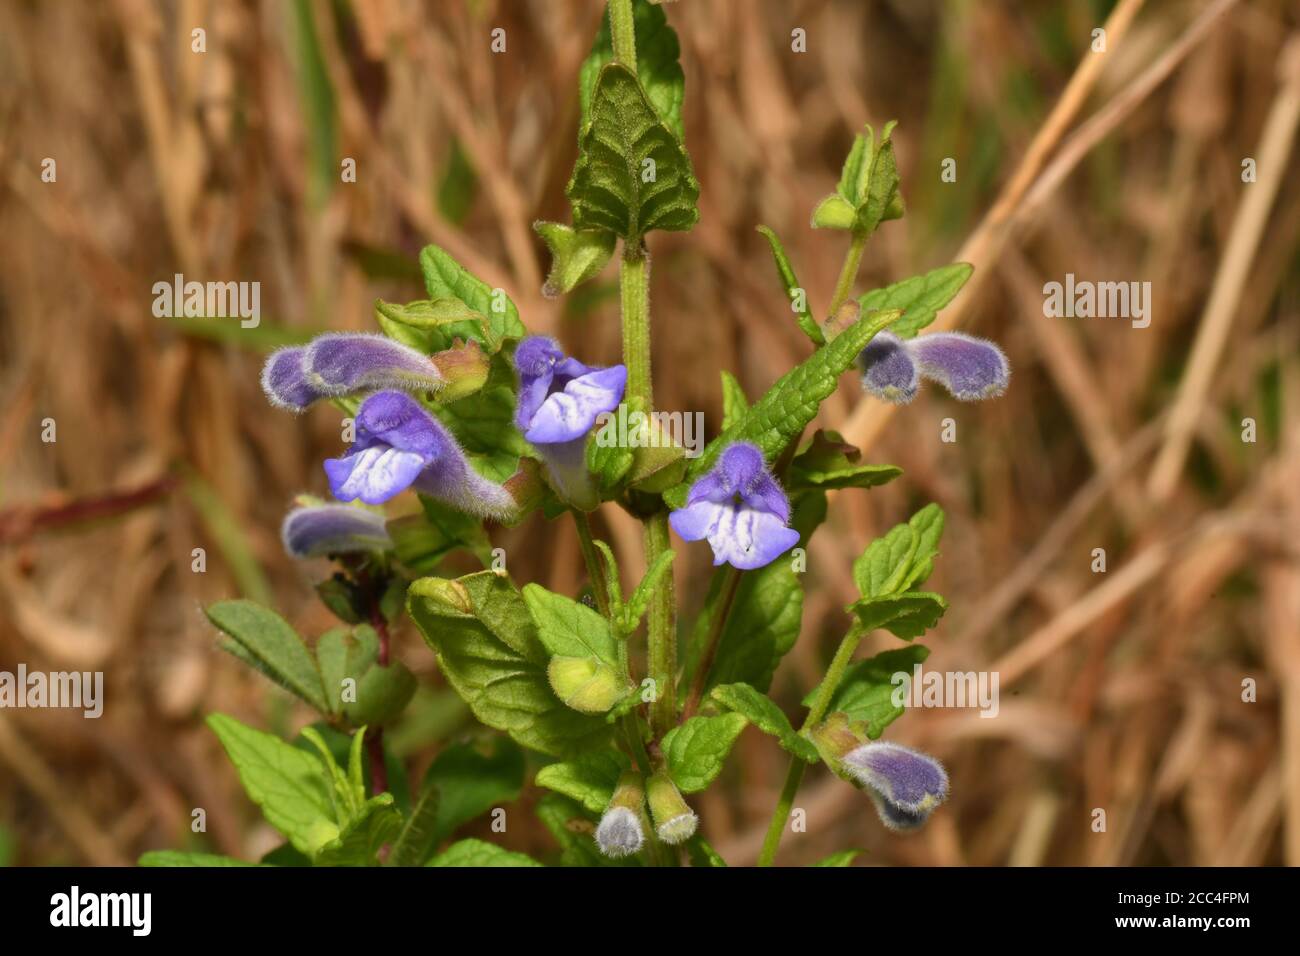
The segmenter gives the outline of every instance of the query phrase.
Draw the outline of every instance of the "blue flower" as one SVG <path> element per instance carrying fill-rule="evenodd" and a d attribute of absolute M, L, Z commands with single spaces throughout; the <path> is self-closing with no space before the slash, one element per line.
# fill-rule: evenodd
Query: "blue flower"
<path fill-rule="evenodd" d="M 515 351 L 515 364 L 521 379 L 515 421 L 527 440 L 535 445 L 548 445 L 568 442 L 585 437 L 601 414 L 615 410 L 622 399 L 627 377 L 626 366 L 618 365 L 605 368 L 593 368 L 563 354 L 556 341 L 539 335 L 522 340 Z"/>
<path fill-rule="evenodd" d="M 345 457 L 326 460 L 324 466 L 334 496 L 343 501 L 360 500 L 368 504 L 381 504 L 410 486 L 470 514 L 496 518 L 506 517 L 517 507 L 514 499 L 505 488 L 482 477 L 472 468 L 459 445 L 443 425 L 410 396 L 402 392 L 389 390 L 374 393 L 362 403 L 356 417 L 356 441 Z"/>
<path fill-rule="evenodd" d="M 279 349 L 269 357 L 262 374 L 262 386 L 271 404 L 298 412 L 320 398 L 344 396 L 369 389 L 398 388 L 417 391 L 441 389 L 446 379 L 431 359 L 414 349 L 380 335 L 361 333 L 328 333 L 318 337 L 306 346 Z"/>
<path fill-rule="evenodd" d="M 716 565 L 726 563 L 743 570 L 763 567 L 794 546 L 799 540 L 799 532 L 787 527 L 790 517 L 790 504 L 783 490 L 767 469 L 761 452 L 752 444 L 737 442 L 724 449 L 713 468 L 694 483 L 689 491 L 685 508 L 670 513 L 670 524 L 684 540 L 695 541 L 707 538 L 713 551 Z"/>
<path fill-rule="evenodd" d="M 514 359 L 520 382 L 515 420 L 525 439 L 534 445 L 545 466 L 550 485 L 567 504 L 586 510 L 594 509 L 599 503 L 599 496 L 587 470 L 585 452 L 587 436 L 601 414 L 615 410 L 622 401 L 628 370 L 622 365 L 596 369 L 564 355 L 555 339 L 534 335 L 519 342 Z"/>
<path fill-rule="evenodd" d="M 942 765 L 932 757 L 896 743 L 877 741 L 859 746 L 844 756 L 842 763 L 843 769 L 867 789 L 884 824 L 891 829 L 903 831 L 916 829 L 925 823 L 931 812 L 946 799 L 948 792 L 948 777 Z"/>
<path fill-rule="evenodd" d="M 393 544 L 387 532 L 385 517 L 380 513 L 349 505 L 329 503 L 296 507 L 287 514 L 282 524 L 281 535 L 285 549 L 293 557 L 304 558 L 343 553 L 389 550 Z"/>
<path fill-rule="evenodd" d="M 905 341 L 887 331 L 875 336 L 858 357 L 863 371 L 863 388 L 875 397 L 898 404 L 908 403 L 916 396 L 921 377 L 942 383 L 954 397 L 963 401 L 973 401 L 1000 395 L 1007 387 L 1010 371 L 1006 357 L 993 342 L 959 333 L 935 333 Z"/>

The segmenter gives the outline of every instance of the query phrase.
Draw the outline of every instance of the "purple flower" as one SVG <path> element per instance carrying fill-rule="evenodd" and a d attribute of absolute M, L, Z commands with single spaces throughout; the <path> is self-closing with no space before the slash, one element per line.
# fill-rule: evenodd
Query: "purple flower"
<path fill-rule="evenodd" d="M 444 426 L 413 398 L 402 392 L 389 390 L 375 393 L 364 400 L 356 416 L 356 440 L 347 456 L 326 460 L 324 467 L 335 497 L 343 501 L 359 499 L 368 504 L 381 504 L 410 486 L 473 515 L 500 518 L 515 510 L 515 499 L 502 487 L 482 477 L 472 468 L 458 444 Z"/>
<path fill-rule="evenodd" d="M 842 763 L 844 769 L 868 790 L 883 823 L 891 829 L 904 831 L 919 828 L 928 818 L 931 812 L 946 799 L 948 792 L 948 777 L 942 765 L 931 756 L 895 743 L 878 741 L 859 746 L 844 756 Z"/>
<path fill-rule="evenodd" d="M 445 379 L 431 359 L 414 349 L 380 335 L 363 333 L 328 333 L 318 337 L 306 346 L 279 349 L 269 357 L 263 371 L 262 386 L 271 404 L 298 412 L 320 398 L 343 396 L 365 390 L 384 388 L 401 388 L 409 390 L 438 390 L 445 384 Z"/>
<path fill-rule="evenodd" d="M 767 469 L 761 452 L 752 444 L 736 442 L 722 452 L 713 468 L 694 483 L 689 491 L 685 508 L 670 513 L 670 524 L 683 539 L 693 542 L 707 537 L 714 554 L 714 566 L 726 563 L 743 570 L 763 567 L 794 546 L 799 540 L 798 532 L 788 527 L 790 504 L 783 490 Z"/>
<path fill-rule="evenodd" d="M 295 558 L 309 558 L 330 554 L 391 549 L 393 544 L 387 532 L 385 518 L 382 514 L 365 509 L 341 504 L 321 504 L 296 507 L 287 514 L 282 524 L 281 535 L 285 550 Z"/>
<path fill-rule="evenodd" d="M 877 334 L 860 354 L 859 361 L 863 370 L 863 389 L 878 398 L 899 404 L 910 402 L 916 395 L 921 377 L 942 383 L 954 397 L 963 401 L 973 401 L 1000 395 L 1007 387 L 1010 371 L 1006 357 L 993 342 L 959 333 L 936 333 L 905 341 L 887 331 Z"/>
<path fill-rule="evenodd" d="M 594 509 L 599 503 L 599 496 L 587 470 L 585 450 L 587 437 L 599 416 L 618 407 L 625 389 L 627 373 L 624 365 L 596 369 L 564 355 L 556 340 L 535 335 L 519 342 L 514 359 L 520 382 L 515 422 L 526 439 L 534 445 L 545 466 L 549 484 L 566 503 L 585 510 Z"/>
<path fill-rule="evenodd" d="M 618 365 L 605 368 L 593 368 L 563 354 L 555 340 L 534 335 L 520 342 L 515 353 L 515 364 L 521 379 L 515 421 L 527 440 L 535 445 L 548 445 L 568 442 L 585 437 L 601 414 L 617 408 L 623 396 L 627 375 L 626 366 Z"/>

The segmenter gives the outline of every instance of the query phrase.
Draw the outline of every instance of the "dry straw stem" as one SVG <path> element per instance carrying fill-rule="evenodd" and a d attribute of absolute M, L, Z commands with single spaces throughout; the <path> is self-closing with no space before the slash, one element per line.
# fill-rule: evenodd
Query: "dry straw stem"
<path fill-rule="evenodd" d="M 1087 54 L 1014 174 L 991 209 L 954 258 L 974 264 L 975 274 L 955 300 L 939 315 L 932 327 L 935 332 L 959 327 L 1016 228 L 1024 225 L 1092 148 L 1114 130 L 1177 67 L 1207 34 L 1218 19 L 1239 0 L 1214 0 L 1188 28 L 1176 44 L 1067 139 L 1054 160 L 1044 168 L 1045 158 L 1055 146 L 1091 91 L 1109 53 L 1115 52 L 1143 0 L 1124 0 L 1115 9 L 1105 24 L 1108 55 Z M 841 429 L 846 441 L 867 448 L 871 447 L 896 409 L 896 405 L 862 400 Z"/>
<path fill-rule="evenodd" d="M 1264 585 L 1265 648 L 1279 677 L 1282 705 L 1280 719 L 1281 740 L 1279 748 L 1285 823 L 1283 851 L 1286 864 L 1300 866 L 1300 560 L 1294 555 L 1273 560 L 1265 570 Z M 1287 428 L 1283 438 L 1285 463 L 1280 495 L 1282 526 L 1294 530 L 1300 527 L 1300 363 L 1292 360 L 1284 371 L 1282 403 Z"/>
<path fill-rule="evenodd" d="M 1177 485 L 1206 396 L 1238 311 L 1241 296 L 1274 201 L 1285 174 L 1300 117 L 1300 34 L 1291 36 L 1279 60 L 1279 88 L 1271 105 L 1257 153 L 1257 182 L 1248 185 L 1232 225 L 1224 255 L 1220 261 L 1191 354 L 1168 421 L 1165 442 L 1149 478 L 1148 493 L 1157 504 L 1167 500 Z"/>
<path fill-rule="evenodd" d="M 37 752 L 28 746 L 8 715 L 0 714 L 0 763 L 5 764 L 44 804 L 57 824 L 88 862 L 97 866 L 127 866 L 129 862 L 95 822 L 82 811 L 78 801 L 67 799 L 55 775 Z"/>

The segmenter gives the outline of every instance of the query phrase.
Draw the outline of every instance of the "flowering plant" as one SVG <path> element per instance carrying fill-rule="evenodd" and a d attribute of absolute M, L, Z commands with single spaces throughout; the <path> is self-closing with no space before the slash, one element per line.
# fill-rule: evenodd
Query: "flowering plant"
<path fill-rule="evenodd" d="M 859 462 L 860 452 L 829 430 L 803 437 L 842 374 L 856 367 L 866 393 L 890 402 L 910 401 L 926 377 L 965 401 L 997 395 L 1008 385 L 1009 365 L 996 345 L 959 334 L 918 335 L 967 280 L 971 267 L 955 264 L 852 298 L 858 267 L 870 235 L 904 211 L 889 127 L 855 137 L 838 186 L 812 213 L 813 227 L 846 230 L 850 246 L 825 320 L 814 319 L 778 237 L 763 229 L 811 354 L 751 403 L 725 370 L 722 432 L 694 459 L 672 442 L 597 443 L 597 420 L 626 406 L 646 414 L 655 406 L 650 368 L 649 235 L 656 230 L 689 230 L 696 221 L 699 187 L 683 142 L 682 79 L 675 35 L 657 4 L 610 0 L 606 22 L 581 71 L 579 152 L 568 190 L 573 224 L 538 223 L 553 258 L 547 294 L 563 295 L 603 271 L 619 246 L 623 363 L 598 368 L 553 339 L 529 334 L 510 298 L 473 277 L 436 245 L 420 254 L 428 300 L 375 306 L 382 335 L 330 334 L 271 355 L 262 379 L 270 403 L 293 412 L 329 400 L 350 419 L 350 447 L 322 465 L 334 503 L 304 497 L 283 521 L 283 545 L 296 558 L 330 557 L 337 569 L 317 590 L 341 625 L 308 643 L 274 612 L 248 601 L 222 601 L 207 610 L 229 650 L 320 712 L 295 745 L 219 714 L 209 718 L 251 798 L 287 842 L 265 862 L 324 865 L 536 865 L 536 861 L 495 841 L 450 838 L 459 825 L 518 795 L 526 768 L 521 747 L 537 755 L 538 814 L 558 841 L 560 864 L 721 864 L 687 798 L 715 782 L 739 733 L 752 724 L 789 753 L 790 766 L 759 861 L 772 864 L 805 768 L 820 762 L 871 799 L 884 826 L 917 829 L 948 795 L 948 776 L 933 757 L 879 737 L 904 709 L 891 699 L 891 676 L 926 658 L 918 639 L 945 613 L 945 599 L 923 588 L 937 556 L 944 514 L 931 504 L 868 545 L 851 569 L 861 597 L 847 608 L 847 632 L 797 727 L 766 693 L 779 660 L 799 637 L 804 556 L 834 489 L 868 489 L 898 477 L 899 468 Z M 504 735 L 488 754 L 465 745 L 445 749 L 414 794 L 383 736 L 418 689 L 414 674 L 390 653 L 389 631 L 406 614 L 435 654 L 442 675 L 481 724 Z M 535 514 L 576 523 L 590 592 L 570 596 L 515 582 L 489 549 L 486 526 L 521 522 Z M 670 528 L 685 542 L 707 542 L 716 567 L 703 609 L 680 643 Z M 608 502 L 642 523 L 646 573 L 629 591 L 612 548 L 594 536 L 588 515 Z M 884 628 L 907 643 L 869 659 L 852 660 L 863 635 Z M 485 570 L 453 578 L 438 574 L 451 552 L 473 554 Z M 419 497 L 421 513 L 387 520 L 381 506 L 408 490 Z M 210 864 L 220 858 L 166 852 L 146 855 L 146 863 Z"/>

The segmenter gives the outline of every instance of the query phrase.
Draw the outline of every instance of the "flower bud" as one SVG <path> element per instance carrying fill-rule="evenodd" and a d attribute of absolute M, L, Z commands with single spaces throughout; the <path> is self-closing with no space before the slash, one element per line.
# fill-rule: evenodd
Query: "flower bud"
<path fill-rule="evenodd" d="M 446 383 L 440 368 L 425 355 L 407 346 L 380 335 L 365 333 L 327 333 L 316 338 L 306 346 L 279 349 L 270 356 L 263 370 L 262 386 L 271 404 L 299 412 L 320 398 L 345 396 L 370 389 L 399 388 L 417 391 L 442 389 Z"/>
<path fill-rule="evenodd" d="M 686 802 L 666 771 L 660 769 L 650 777 L 647 786 L 647 794 L 650 811 L 659 839 L 665 843 L 674 845 L 682 843 L 694 835 L 698 825 L 698 818 Z"/>
<path fill-rule="evenodd" d="M 643 822 L 645 798 L 644 786 L 640 774 L 633 770 L 628 770 L 622 774 L 606 809 L 595 832 L 595 838 L 601 852 L 612 858 L 621 858 L 637 853 L 644 845 L 644 831 Z"/>
<path fill-rule="evenodd" d="M 591 714 L 602 714 L 607 712 L 626 695 L 627 689 L 612 668 L 593 657 L 575 657 L 555 656 L 550 661 L 547 671 L 549 682 L 557 697 L 567 706 L 582 713 Z"/>
<path fill-rule="evenodd" d="M 843 758 L 843 769 L 867 789 L 884 824 L 891 829 L 903 831 L 919 828 L 927 820 L 930 813 L 946 799 L 948 791 L 948 777 L 942 765 L 929 755 L 892 742 L 876 741 L 857 748 Z"/>
<path fill-rule="evenodd" d="M 455 344 L 452 348 L 434 353 L 429 359 L 444 384 L 438 394 L 438 400 L 444 404 L 480 391 L 486 384 L 490 370 L 490 359 L 474 339 L 462 344 Z"/>
<path fill-rule="evenodd" d="M 345 504 L 318 504 L 296 507 L 287 514 L 282 524 L 281 535 L 285 550 L 295 558 L 305 558 L 340 553 L 389 550 L 393 545 L 387 531 L 385 518 L 382 513 Z"/>

